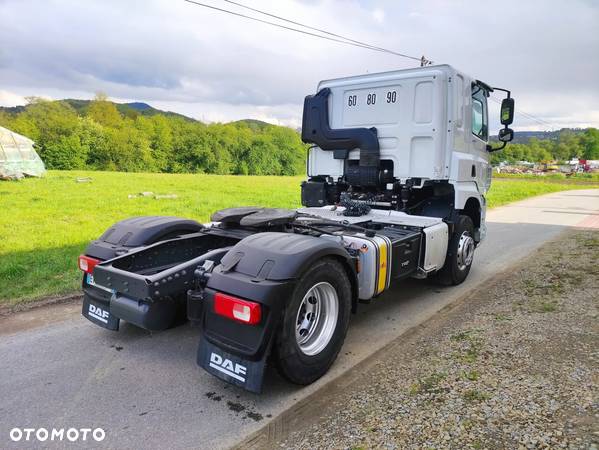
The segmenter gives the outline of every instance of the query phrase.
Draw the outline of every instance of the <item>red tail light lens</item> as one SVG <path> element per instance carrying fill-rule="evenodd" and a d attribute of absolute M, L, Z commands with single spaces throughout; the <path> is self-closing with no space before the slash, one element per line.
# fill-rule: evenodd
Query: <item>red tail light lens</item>
<path fill-rule="evenodd" d="M 257 303 L 241 299 L 222 293 L 216 293 L 214 299 L 214 312 L 220 315 L 246 324 L 253 325 L 258 324 L 261 319 L 261 305 Z"/>
<path fill-rule="evenodd" d="M 80 255 L 78 261 L 78 263 L 79 269 L 86 273 L 92 274 L 93 270 L 97 264 L 99 264 L 101 261 L 97 259 L 84 255 Z"/>

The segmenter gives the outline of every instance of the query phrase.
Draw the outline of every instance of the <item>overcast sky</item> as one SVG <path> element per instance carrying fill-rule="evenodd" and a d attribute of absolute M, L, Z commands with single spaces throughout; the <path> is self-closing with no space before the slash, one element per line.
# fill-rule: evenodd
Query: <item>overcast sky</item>
<path fill-rule="evenodd" d="M 0 0 L 0 105 L 11 106 L 24 103 L 24 96 L 43 96 L 51 98 L 90 98 L 100 90 L 116 101 L 144 101 L 159 109 L 171 110 L 206 121 L 225 121 L 253 118 L 295 127 L 300 125 L 303 96 L 313 92 L 319 79 L 414 67 L 414 61 L 306 36 L 192 5 L 181 0 Z M 551 123 L 554 127 L 599 126 L 599 0 L 542 1 L 504 0 L 495 2 L 424 0 L 417 1 L 279 0 L 236 0 L 241 3 L 372 44 L 451 65 L 490 84 L 511 89 L 520 109 Z M 517 114 L 514 129 L 551 129 Z M 198 0 L 214 6 L 252 14 L 222 0 Z"/>

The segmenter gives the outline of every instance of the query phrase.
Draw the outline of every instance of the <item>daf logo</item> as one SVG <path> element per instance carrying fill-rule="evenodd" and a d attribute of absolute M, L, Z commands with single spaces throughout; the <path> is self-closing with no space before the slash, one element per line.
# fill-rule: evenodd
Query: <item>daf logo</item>
<path fill-rule="evenodd" d="M 91 317 L 104 323 L 108 323 L 109 313 L 109 311 L 103 309 L 92 304 L 90 304 L 88 310 L 88 315 Z"/>
<path fill-rule="evenodd" d="M 245 382 L 245 376 L 247 372 L 247 367 L 240 364 L 234 362 L 215 353 L 211 353 L 209 366 L 225 374 L 242 382 Z"/>

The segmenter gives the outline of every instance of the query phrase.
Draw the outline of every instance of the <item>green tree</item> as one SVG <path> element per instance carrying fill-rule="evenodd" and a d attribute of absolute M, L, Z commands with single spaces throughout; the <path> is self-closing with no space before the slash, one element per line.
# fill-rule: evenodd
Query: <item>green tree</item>
<path fill-rule="evenodd" d="M 563 161 L 569 160 L 574 157 L 581 157 L 583 152 L 580 137 L 570 130 L 561 130 L 553 155 L 556 160 Z"/>
<path fill-rule="evenodd" d="M 87 113 L 87 116 L 102 125 L 116 128 L 122 125 L 122 117 L 114 103 L 108 101 L 106 94 L 99 92 L 96 95 L 93 101 L 89 105 Z"/>
<path fill-rule="evenodd" d="M 588 128 L 585 132 L 582 138 L 583 152 L 583 158 L 589 160 L 599 160 L 599 130 L 592 128 Z"/>
<path fill-rule="evenodd" d="M 60 136 L 57 140 L 47 143 L 43 153 L 46 166 L 53 169 L 69 170 L 80 169 L 85 169 L 87 166 L 87 159 L 89 151 L 89 147 L 83 143 L 77 134 Z"/>

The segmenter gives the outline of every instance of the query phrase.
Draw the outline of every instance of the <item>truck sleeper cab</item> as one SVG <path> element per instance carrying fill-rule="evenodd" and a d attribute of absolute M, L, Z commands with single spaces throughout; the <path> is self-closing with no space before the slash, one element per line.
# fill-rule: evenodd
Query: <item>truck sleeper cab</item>
<path fill-rule="evenodd" d="M 88 273 L 84 279 L 84 316 L 104 328 L 117 329 L 121 319 L 150 330 L 164 329 L 177 321 L 175 311 L 185 304 L 187 318 L 201 330 L 196 362 L 211 374 L 253 392 L 260 392 L 266 363 L 271 359 L 285 378 L 300 384 L 309 384 L 326 373 L 343 345 L 351 312 L 355 312 L 360 301 L 369 302 L 404 277 L 435 277 L 444 285 L 463 283 L 472 265 L 475 248 L 485 237 L 485 195 L 490 185 L 489 152 L 502 148 L 512 138 L 513 100 L 509 92 L 502 103 L 500 140 L 504 145 L 496 149 L 488 144 L 487 97 L 495 89 L 444 65 L 323 81 L 304 103 L 302 140 L 311 144 L 307 165 L 307 179 L 301 186 L 302 208 L 294 210 L 254 207 L 231 208 L 215 212 L 206 226 L 167 217 L 171 232 L 155 239 L 136 238 L 146 233 L 143 226 L 130 230 L 126 221 L 113 227 L 114 236 L 135 236 L 139 245 L 106 252 L 105 238 L 93 243 L 82 257 L 81 268 Z"/>

